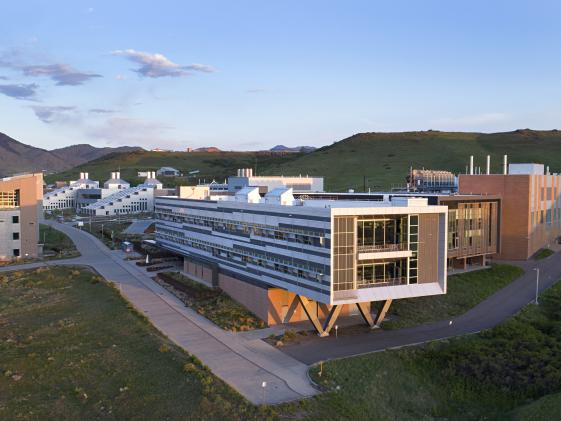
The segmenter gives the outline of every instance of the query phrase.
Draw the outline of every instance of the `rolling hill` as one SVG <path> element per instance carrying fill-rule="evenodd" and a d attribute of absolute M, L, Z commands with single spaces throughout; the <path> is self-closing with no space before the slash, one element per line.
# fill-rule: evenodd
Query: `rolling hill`
<path fill-rule="evenodd" d="M 222 181 L 227 177 L 234 174 L 238 168 L 252 168 L 258 171 L 272 167 L 278 168 L 289 162 L 300 155 L 299 153 L 283 154 L 268 152 L 158 152 L 141 150 L 125 153 L 114 153 L 62 172 L 45 177 L 48 183 L 57 180 L 65 180 L 76 179 L 80 172 L 89 172 L 89 177 L 96 180 L 103 181 L 109 177 L 110 172 L 120 170 L 122 178 L 134 184 L 141 182 L 137 175 L 137 171 L 155 171 L 161 167 L 166 166 L 175 168 L 184 174 L 198 170 L 195 176 L 189 179 L 185 177 L 162 177 L 161 180 L 169 187 L 180 184 L 196 184 L 199 179 L 209 181 L 213 180 Z"/>
<path fill-rule="evenodd" d="M 308 153 L 232 152 L 203 153 L 161 152 L 140 152 L 112 154 L 48 178 L 65 180 L 75 178 L 80 171 L 88 171 L 90 176 L 101 181 L 106 179 L 110 171 L 121 169 L 122 176 L 129 181 L 136 182 L 136 170 L 155 170 L 163 166 L 171 166 L 184 172 L 198 170 L 197 179 L 220 180 L 235 173 L 236 168 L 252 167 L 257 175 L 317 175 L 326 177 L 326 190 L 343 191 L 352 188 L 361 192 L 365 186 L 374 190 L 386 190 L 396 185 L 403 185 L 410 166 L 448 170 L 458 173 L 464 172 L 470 155 L 474 155 L 476 164 L 484 168 L 486 155 L 490 154 L 492 158 L 492 171 L 501 172 L 502 156 L 508 153 L 510 162 L 539 162 L 550 166 L 552 171 L 561 172 L 561 132 L 556 130 L 548 131 L 537 131 L 524 129 L 511 132 L 486 134 L 482 133 L 426 131 L 391 133 L 361 133 Z M 183 183 L 195 183 L 196 179 L 187 180 L 178 178 L 165 180 L 168 185 Z"/>
<path fill-rule="evenodd" d="M 16 173 L 34 171 L 56 172 L 71 168 L 114 152 L 128 152 L 140 149 L 135 147 L 103 148 L 99 148 L 85 144 L 75 145 L 58 149 L 50 150 L 50 151 L 24 144 L 0 132 L 0 176 L 7 176 Z"/>
<path fill-rule="evenodd" d="M 561 172 L 561 132 L 556 130 L 548 131 L 537 131 L 524 129 L 511 132 L 486 134 L 482 133 L 428 131 L 392 133 L 360 133 L 307 154 L 302 154 L 288 162 L 266 168 L 266 173 L 292 175 L 305 174 L 326 176 L 326 190 L 341 191 L 351 188 L 361 192 L 365 185 L 373 190 L 386 190 L 396 185 L 404 185 L 406 176 L 410 166 L 447 170 L 457 173 L 465 172 L 471 154 L 475 156 L 475 164 L 484 168 L 486 155 L 491 154 L 492 172 L 501 172 L 503 155 L 508 154 L 510 162 L 538 162 L 550 166 L 552 171 Z"/>

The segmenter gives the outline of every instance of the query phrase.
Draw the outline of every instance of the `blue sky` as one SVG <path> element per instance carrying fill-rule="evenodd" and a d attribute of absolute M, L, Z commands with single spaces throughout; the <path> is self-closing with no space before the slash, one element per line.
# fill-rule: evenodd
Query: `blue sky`
<path fill-rule="evenodd" d="M 326 145 L 358 132 L 420 130 L 506 131 L 518 128 L 559 129 L 561 118 L 561 1 L 334 1 L 324 0 L 242 1 L 25 0 L 4 2 L 0 30 L 0 130 L 23 142 L 48 149 L 78 143 L 88 143 L 100 146 L 134 145 L 177 149 L 204 146 L 249 150 L 264 149 L 276 145 Z"/>

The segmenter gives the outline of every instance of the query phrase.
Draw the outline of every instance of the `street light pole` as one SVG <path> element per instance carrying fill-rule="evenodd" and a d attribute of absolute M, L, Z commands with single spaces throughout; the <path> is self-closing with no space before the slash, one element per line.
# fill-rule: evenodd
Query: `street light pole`
<path fill-rule="evenodd" d="M 540 269 L 538 268 L 533 269 L 536 271 L 536 285 L 535 300 L 535 304 L 537 305 L 539 304 L 538 300 L 539 290 L 539 279 Z"/>

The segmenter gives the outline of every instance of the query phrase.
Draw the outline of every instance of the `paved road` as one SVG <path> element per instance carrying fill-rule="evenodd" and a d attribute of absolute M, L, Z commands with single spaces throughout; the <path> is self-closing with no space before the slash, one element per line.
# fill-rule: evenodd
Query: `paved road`
<path fill-rule="evenodd" d="M 420 326 L 391 331 L 375 330 L 370 334 L 362 335 L 319 338 L 307 343 L 288 345 L 282 348 L 284 352 L 304 363 L 311 364 L 321 361 L 364 354 L 384 350 L 390 348 L 413 345 L 429 341 L 455 336 L 478 332 L 492 327 L 517 313 L 522 307 L 535 299 L 536 273 L 534 267 L 540 267 L 540 292 L 552 286 L 556 281 L 561 280 L 561 253 L 557 253 L 548 259 L 537 262 L 508 262 L 522 267 L 526 270 L 524 275 L 462 315 L 452 319 L 452 324 L 448 320 Z"/>
<path fill-rule="evenodd" d="M 116 284 L 125 298 L 150 319 L 154 326 L 179 346 L 196 356 L 218 376 L 254 404 L 271 404 L 300 399 L 316 394 L 317 390 L 312 387 L 307 377 L 308 366 L 296 360 L 259 339 L 252 339 L 224 331 L 205 318 L 188 308 L 179 300 L 152 280 L 143 269 L 138 268 L 133 262 L 124 261 L 118 252 L 111 251 L 93 236 L 70 226 L 48 221 L 46 223 L 63 232 L 71 238 L 82 255 L 78 258 L 40 263 L 36 263 L 0 268 L 0 271 L 18 270 L 48 265 L 84 265 L 91 266 L 107 280 Z M 267 382 L 265 394 L 262 389 L 262 382 Z"/>

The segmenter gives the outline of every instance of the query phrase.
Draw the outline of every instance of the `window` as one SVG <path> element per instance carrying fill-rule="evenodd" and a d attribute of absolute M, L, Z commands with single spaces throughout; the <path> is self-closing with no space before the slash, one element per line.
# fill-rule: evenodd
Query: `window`
<path fill-rule="evenodd" d="M 9 191 L 1 191 L 0 194 L 0 208 L 11 208 L 18 207 L 19 205 L 19 190 L 13 190 Z"/>
<path fill-rule="evenodd" d="M 416 284 L 418 280 L 417 273 L 417 262 L 418 242 L 419 220 L 419 215 L 411 215 L 409 222 L 409 249 L 413 252 L 411 257 L 409 259 L 409 284 Z"/>
<path fill-rule="evenodd" d="M 20 255 L 20 250 L 18 249 L 13 249 L 13 254 L 15 257 L 19 257 Z"/>
<path fill-rule="evenodd" d="M 20 234 L 19 232 L 15 232 L 11 235 L 13 236 L 13 240 L 19 240 L 20 238 Z"/>

